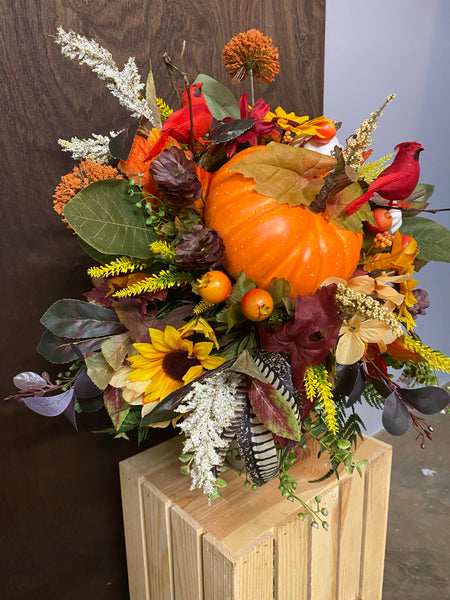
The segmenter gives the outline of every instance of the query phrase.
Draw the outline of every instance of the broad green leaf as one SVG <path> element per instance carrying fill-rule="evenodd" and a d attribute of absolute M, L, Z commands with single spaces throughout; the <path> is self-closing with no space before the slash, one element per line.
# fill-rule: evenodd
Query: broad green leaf
<path fill-rule="evenodd" d="M 199 74 L 193 84 L 203 82 L 202 91 L 209 109 L 216 120 L 220 121 L 226 117 L 230 117 L 234 119 L 240 119 L 240 111 L 238 102 L 231 91 L 219 82 L 206 74 Z"/>
<path fill-rule="evenodd" d="M 290 293 L 290 284 L 285 278 L 274 279 L 270 282 L 268 289 L 269 294 L 272 296 L 275 308 L 282 305 L 282 297 L 288 297 Z"/>
<path fill-rule="evenodd" d="M 158 236 L 146 224 L 146 216 L 143 210 L 137 207 L 133 199 L 127 196 L 128 184 L 126 180 L 109 179 L 95 182 L 83 189 L 77 194 L 65 205 L 64 214 L 67 220 L 79 237 L 96 250 L 104 254 L 124 256 L 131 256 L 137 258 L 148 258 L 152 256 L 149 246 Z"/>
<path fill-rule="evenodd" d="M 120 257 L 120 255 L 107 255 L 99 252 L 88 244 L 83 240 L 79 237 L 76 238 L 80 246 L 87 255 L 100 264 L 105 265 Z"/>
<path fill-rule="evenodd" d="M 96 352 L 89 356 L 85 360 L 87 369 L 87 373 L 89 377 L 100 390 L 105 390 L 114 373 L 114 369 L 107 362 L 101 352 Z"/>
<path fill-rule="evenodd" d="M 280 204 L 286 203 L 292 206 L 304 205 L 309 206 L 323 186 L 324 182 L 319 176 L 329 172 L 336 165 L 336 159 L 313 151 L 274 142 L 270 142 L 268 145 L 234 163 L 230 169 L 255 180 L 255 190 L 261 194 L 275 199 Z"/>
<path fill-rule="evenodd" d="M 60 299 L 53 304 L 44 314 L 41 319 L 41 323 L 50 331 L 57 336 L 64 338 L 70 338 L 74 339 L 100 337 L 123 333 L 124 327 L 120 322 L 115 312 L 93 303 L 75 299 Z"/>
<path fill-rule="evenodd" d="M 411 235 L 417 242 L 420 251 L 418 256 L 420 260 L 443 262 L 450 262 L 450 230 L 439 223 L 423 217 L 404 218 L 400 231 L 403 235 Z"/>
<path fill-rule="evenodd" d="M 110 140 L 109 146 L 109 150 L 112 156 L 118 159 L 125 161 L 128 159 L 135 137 L 135 136 L 140 124 L 140 119 L 136 119 L 128 128 L 123 130 Z"/>

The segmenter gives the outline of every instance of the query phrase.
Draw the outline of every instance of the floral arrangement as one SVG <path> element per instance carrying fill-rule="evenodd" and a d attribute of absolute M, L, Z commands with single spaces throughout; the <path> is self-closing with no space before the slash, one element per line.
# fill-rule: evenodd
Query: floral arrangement
<path fill-rule="evenodd" d="M 68 365 L 53 383 L 47 373 L 22 372 L 13 379 L 19 392 L 13 396 L 41 415 L 65 414 L 76 427 L 75 413 L 105 407 L 113 423 L 108 432 L 125 439 L 136 428 L 140 442 L 154 427 L 175 426 L 185 437 L 181 468 L 210 499 L 218 496 L 225 483 L 220 474 L 229 459 L 240 459 L 253 487 L 279 476 L 281 492 L 291 500 L 297 497 L 289 469 L 309 436 L 317 440 L 332 475 L 343 464 L 347 472 L 362 471 L 365 461 L 355 464 L 352 453 L 365 428 L 357 409 L 364 401 L 382 410 L 384 427 L 393 435 L 403 435 L 412 425 L 423 448 L 433 430 L 425 416 L 445 409 L 450 394 L 439 386 L 435 371 L 450 371 L 450 358 L 422 343 L 414 330 L 416 316 L 424 314 L 429 302 L 426 290 L 417 289 L 413 273 L 430 260 L 450 261 L 450 231 L 418 213 L 426 213 L 433 186 L 419 183 L 419 142 L 401 142 L 391 166 L 385 167 L 392 155 L 370 162 L 371 136 L 386 105 L 394 99 L 394 94 L 342 146 L 335 134 L 341 125 L 323 116 L 310 119 L 254 99 L 256 83 L 270 83 L 279 70 L 278 53 L 271 40 L 255 29 L 235 36 L 223 50 L 224 65 L 237 86 L 245 79 L 250 85 L 251 101 L 244 92 L 239 99 L 221 83 L 202 73 L 192 82 L 165 54 L 164 58 L 175 89 L 181 93 L 181 108 L 173 111 L 156 93 L 152 72 L 143 85 L 132 57 L 120 71 L 109 52 L 95 42 L 59 28 L 54 39 L 65 55 L 89 66 L 136 120 L 133 128 L 87 139 L 58 140 L 78 164 L 59 182 L 54 195 L 54 207 L 95 264 L 88 270 L 94 286 L 80 299 L 58 299 L 40 320 L 45 328 L 37 350 L 52 363 Z M 315 523 L 322 513 L 305 506 Z M 397 381 L 389 372 L 402 369 Z"/>

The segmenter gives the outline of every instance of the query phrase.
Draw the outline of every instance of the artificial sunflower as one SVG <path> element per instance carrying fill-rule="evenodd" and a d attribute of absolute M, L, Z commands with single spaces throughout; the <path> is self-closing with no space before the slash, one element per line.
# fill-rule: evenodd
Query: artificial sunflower
<path fill-rule="evenodd" d="M 127 358 L 133 370 L 127 377 L 132 381 L 147 381 L 148 383 L 144 393 L 143 404 L 161 400 L 175 390 L 192 381 L 203 373 L 204 369 L 211 370 L 221 365 L 225 359 L 217 356 L 209 356 L 214 344 L 210 342 L 203 342 L 195 343 L 191 340 L 182 337 L 181 332 L 169 325 L 162 331 L 152 328 L 148 329 L 152 343 L 137 343 L 133 345 L 140 354 Z"/>

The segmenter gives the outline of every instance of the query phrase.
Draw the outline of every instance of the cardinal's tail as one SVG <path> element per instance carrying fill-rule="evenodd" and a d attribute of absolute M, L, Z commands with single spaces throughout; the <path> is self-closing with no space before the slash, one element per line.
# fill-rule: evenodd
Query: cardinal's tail
<path fill-rule="evenodd" d="M 354 213 L 357 210 L 364 204 L 369 201 L 371 197 L 372 197 L 374 192 L 369 190 L 351 202 L 349 204 L 345 209 L 346 212 L 350 215 Z"/>

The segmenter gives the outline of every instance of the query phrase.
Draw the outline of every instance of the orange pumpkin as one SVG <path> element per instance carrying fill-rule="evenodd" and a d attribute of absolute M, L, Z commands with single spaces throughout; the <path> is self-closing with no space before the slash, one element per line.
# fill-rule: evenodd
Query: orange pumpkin
<path fill-rule="evenodd" d="M 272 198 L 260 194 L 254 190 L 255 181 L 231 170 L 233 165 L 241 158 L 258 150 L 256 145 L 237 154 L 214 174 L 211 181 L 205 208 L 204 218 L 207 226 L 215 229 L 221 233 L 226 249 L 226 269 L 235 279 L 242 270 L 258 287 L 267 288 L 272 278 L 285 278 L 290 282 L 292 296 L 313 294 L 327 277 L 335 276 L 347 279 L 353 274 L 358 264 L 363 235 L 343 229 L 327 219 L 322 213 L 316 215 L 304 206 L 291 207 L 286 204 L 279 204 Z"/>

